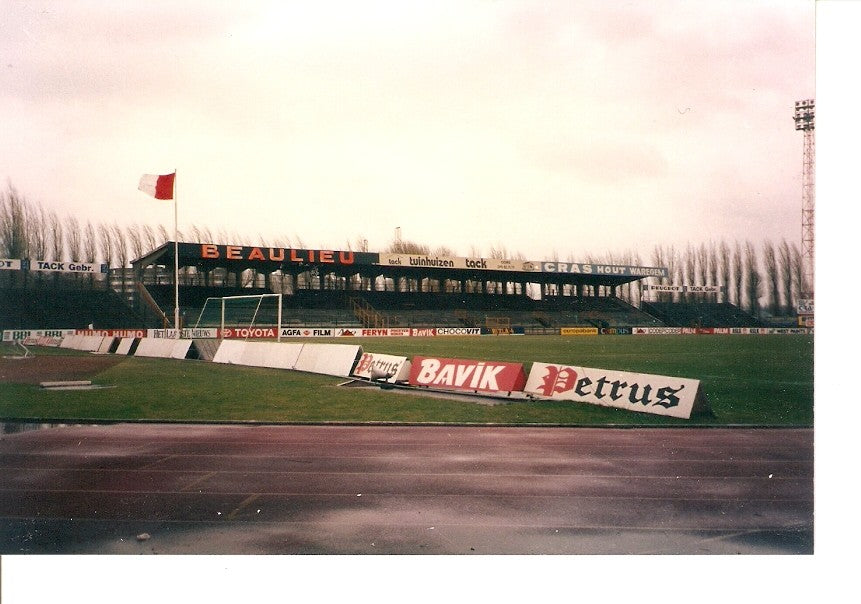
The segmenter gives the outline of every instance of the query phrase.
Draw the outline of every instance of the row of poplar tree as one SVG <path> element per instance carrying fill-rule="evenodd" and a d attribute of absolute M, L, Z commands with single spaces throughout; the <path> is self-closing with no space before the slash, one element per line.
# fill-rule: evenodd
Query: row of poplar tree
<path fill-rule="evenodd" d="M 638 307 L 642 301 L 702 301 L 731 303 L 755 315 L 792 316 L 808 288 L 803 281 L 802 260 L 798 246 L 783 240 L 778 243 L 764 241 L 757 245 L 752 242 L 711 242 L 695 244 L 655 246 L 645 262 L 639 251 L 610 252 L 578 259 L 569 256 L 566 261 L 614 265 L 666 267 L 670 276 L 657 281 L 653 278 L 628 284 L 619 288 L 618 296 Z M 104 263 L 113 268 L 123 268 L 171 239 L 164 225 L 137 224 L 121 225 L 82 221 L 73 216 L 62 216 L 28 200 L 10 185 L 0 196 L 0 258 Z M 239 234 L 194 226 L 179 235 L 179 240 L 189 242 L 305 248 L 301 239 L 285 237 L 268 242 L 259 236 L 254 242 Z M 720 286 L 720 293 L 696 294 L 674 293 L 644 294 L 641 289 L 642 283 L 656 284 Z M 431 248 L 427 245 L 396 239 L 383 252 L 458 256 L 453 250 L 445 247 Z M 503 245 L 491 247 L 486 257 L 527 260 L 522 254 L 510 251 Z M 367 252 L 367 240 L 360 237 L 354 243 L 346 242 L 347 249 Z M 472 248 L 469 256 L 482 257 L 482 251 Z"/>

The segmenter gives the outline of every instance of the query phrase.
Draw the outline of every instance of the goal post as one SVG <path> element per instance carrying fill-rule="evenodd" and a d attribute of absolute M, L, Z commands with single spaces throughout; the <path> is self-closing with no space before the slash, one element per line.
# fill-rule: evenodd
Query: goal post
<path fill-rule="evenodd" d="M 195 327 L 211 327 L 217 325 L 222 332 L 227 327 L 247 328 L 262 327 L 275 327 L 278 341 L 281 339 L 282 316 L 282 294 L 269 293 L 267 294 L 244 295 L 217 297 L 211 297 L 207 298 L 201 311 Z"/>

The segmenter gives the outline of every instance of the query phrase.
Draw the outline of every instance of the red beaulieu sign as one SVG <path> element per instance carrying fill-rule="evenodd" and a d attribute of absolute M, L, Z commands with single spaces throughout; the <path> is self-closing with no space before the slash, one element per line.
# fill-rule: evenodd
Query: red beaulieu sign
<path fill-rule="evenodd" d="M 527 381 L 523 365 L 519 363 L 498 362 L 415 356 L 412 361 L 409 381 L 409 385 L 472 392 L 503 392 L 522 391 Z"/>

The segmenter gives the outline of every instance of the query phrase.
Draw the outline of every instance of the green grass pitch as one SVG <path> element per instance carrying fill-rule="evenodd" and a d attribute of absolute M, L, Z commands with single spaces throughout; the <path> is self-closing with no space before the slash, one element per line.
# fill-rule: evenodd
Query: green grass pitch
<path fill-rule="evenodd" d="M 553 401 L 510 402 L 493 406 L 390 391 L 338 387 L 344 379 L 286 371 L 222 365 L 212 363 L 127 357 L 122 362 L 92 378 L 94 383 L 113 387 L 101 390 L 49 392 L 28 384 L 0 383 L 0 418 L 92 421 L 229 421 L 312 423 L 322 422 L 453 423 L 477 424 L 682 426 L 703 425 L 813 426 L 813 335 L 693 335 L 689 336 L 511 336 L 313 340 L 320 342 L 360 344 L 366 352 L 408 356 L 418 355 L 519 362 L 528 366 L 536 361 L 699 379 L 715 416 L 683 420 L 571 402 Z M 60 357 L 67 352 L 51 350 Z"/>

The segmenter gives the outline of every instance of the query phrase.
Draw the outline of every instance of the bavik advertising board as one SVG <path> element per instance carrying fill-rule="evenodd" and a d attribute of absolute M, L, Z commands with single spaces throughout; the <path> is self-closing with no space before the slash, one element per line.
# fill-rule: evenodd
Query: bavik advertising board
<path fill-rule="evenodd" d="M 521 363 L 500 362 L 417 356 L 413 358 L 409 378 L 409 385 L 467 392 L 504 393 L 522 391 L 526 380 L 525 370 Z"/>
<path fill-rule="evenodd" d="M 534 362 L 525 387 L 525 392 L 537 397 L 558 400 L 568 400 L 660 415 L 689 419 L 693 413 L 708 412 L 709 408 L 699 380 L 665 376 L 550 364 Z"/>

